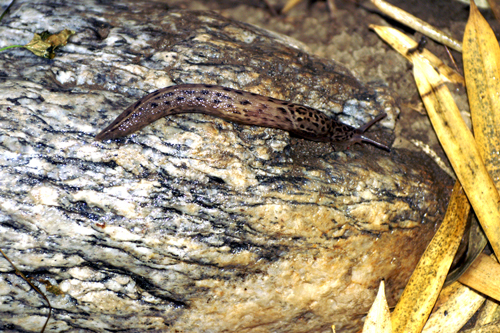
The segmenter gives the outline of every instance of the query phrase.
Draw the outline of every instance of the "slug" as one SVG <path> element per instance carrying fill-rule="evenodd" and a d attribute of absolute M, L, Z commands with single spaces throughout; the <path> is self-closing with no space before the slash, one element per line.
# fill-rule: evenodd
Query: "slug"
<path fill-rule="evenodd" d="M 364 136 L 363 133 L 371 126 L 386 116 L 385 112 L 358 128 L 347 125 L 329 117 L 317 110 L 309 107 L 251 93 L 219 86 L 199 84 L 183 84 L 168 87 L 158 90 L 145 96 L 130 106 L 109 125 L 94 138 L 99 141 L 117 138 L 128 135 L 163 117 L 183 113 L 202 113 L 218 117 L 241 124 L 252 125 L 282 129 L 298 137 L 314 141 L 344 143 L 356 143 L 367 142 L 379 148 L 390 151 L 389 147 Z"/>

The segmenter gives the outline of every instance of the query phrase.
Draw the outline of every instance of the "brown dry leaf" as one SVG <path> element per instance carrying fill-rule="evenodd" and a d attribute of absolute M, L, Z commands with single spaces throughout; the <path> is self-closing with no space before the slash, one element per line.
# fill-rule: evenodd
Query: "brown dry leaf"
<path fill-rule="evenodd" d="M 55 57 L 55 50 L 57 47 L 66 45 L 68 39 L 71 35 L 75 34 L 75 31 L 65 29 L 59 33 L 52 35 L 46 31 L 41 34 L 36 34 L 35 32 L 33 39 L 27 44 L 24 47 L 32 52 L 36 55 L 42 57 L 52 59 Z"/>
<path fill-rule="evenodd" d="M 385 286 L 384 281 L 381 281 L 377 295 L 369 311 L 364 323 L 362 333 L 392 333 L 392 330 L 390 313 L 385 294 Z"/>
<path fill-rule="evenodd" d="M 439 305 L 430 316 L 421 333 L 435 333 L 444 332 L 451 333 L 458 332 L 468 321 L 485 301 L 485 297 L 477 292 L 455 281 L 453 284 L 444 289 L 442 293 L 447 299 Z M 447 295 L 447 289 L 452 289 L 451 293 Z"/>
<path fill-rule="evenodd" d="M 444 220 L 421 258 L 391 316 L 393 332 L 403 332 L 408 333 L 421 331 L 437 299 L 462 237 L 465 227 L 470 206 L 460 184 L 456 182 Z"/>
<path fill-rule="evenodd" d="M 475 139 L 484 162 L 498 189 L 500 189 L 500 67 L 500 48 L 494 33 L 475 5 L 472 0 L 470 8 L 470 16 L 465 29 L 463 58 L 464 64 L 464 74 L 466 79 L 468 96 L 470 107 Z"/>
<path fill-rule="evenodd" d="M 370 25 L 370 28 L 374 30 L 380 37 L 408 60 L 411 62 L 412 58 L 409 51 L 417 47 L 418 43 L 398 30 L 387 26 Z M 424 49 L 423 51 L 415 54 L 415 56 L 419 56 L 424 59 L 439 72 L 443 80 L 455 83 L 465 84 L 464 79 L 461 75 L 451 68 L 443 63 L 440 59 L 428 50 Z"/>

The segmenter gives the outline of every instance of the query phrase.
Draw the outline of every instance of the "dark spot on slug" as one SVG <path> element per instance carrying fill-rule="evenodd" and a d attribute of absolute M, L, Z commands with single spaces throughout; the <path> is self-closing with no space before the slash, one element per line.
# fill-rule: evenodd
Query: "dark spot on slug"
<path fill-rule="evenodd" d="M 304 129 L 304 125 L 302 124 L 300 124 L 300 128 Z"/>
<path fill-rule="evenodd" d="M 213 85 L 204 85 L 204 87 L 209 89 L 213 88 Z"/>
<path fill-rule="evenodd" d="M 195 99 L 198 101 L 203 102 L 201 101 L 205 101 L 205 98 L 201 97 L 196 97 Z"/>
<path fill-rule="evenodd" d="M 141 100 L 138 101 L 134 104 L 133 109 L 137 109 L 141 103 Z"/>
<path fill-rule="evenodd" d="M 209 91 L 207 90 L 201 90 L 200 93 L 204 95 L 210 94 L 209 93 Z"/>
<path fill-rule="evenodd" d="M 214 94 L 218 97 L 221 97 L 222 95 L 222 93 L 218 92 L 217 92 Z"/>
<path fill-rule="evenodd" d="M 243 92 L 238 90 L 235 90 L 234 92 L 239 95 L 243 95 Z"/>
<path fill-rule="evenodd" d="M 173 92 L 169 92 L 164 94 L 161 96 L 161 98 L 170 97 L 174 95 L 174 93 Z"/>
<path fill-rule="evenodd" d="M 179 96 L 175 99 L 178 101 L 181 101 L 185 99 L 185 97 Z"/>
<path fill-rule="evenodd" d="M 226 104 L 226 107 L 229 108 L 233 108 L 233 105 L 231 104 Z"/>
<path fill-rule="evenodd" d="M 151 94 L 151 97 L 153 97 L 157 95 L 162 91 L 158 90 L 154 92 Z"/>
<path fill-rule="evenodd" d="M 297 121 L 301 122 L 299 121 L 303 121 L 303 118 L 302 117 L 298 117 L 297 120 Z"/>
<path fill-rule="evenodd" d="M 286 109 L 282 107 L 280 107 L 276 108 L 284 114 L 287 114 L 287 110 Z"/>
<path fill-rule="evenodd" d="M 215 99 L 213 101 L 214 104 L 218 104 L 221 103 L 221 100 Z"/>
<path fill-rule="evenodd" d="M 243 100 L 245 101 L 240 101 L 240 104 L 243 105 L 249 105 L 252 103 L 248 100 Z"/>
<path fill-rule="evenodd" d="M 323 118 L 321 121 L 322 126 L 323 125 L 325 124 L 325 120 Z"/>
<path fill-rule="evenodd" d="M 253 96 L 258 96 L 258 94 L 250 92 L 252 93 L 249 93 Z"/>
<path fill-rule="evenodd" d="M 151 103 L 150 106 L 151 108 L 155 108 L 159 106 L 158 105 L 157 103 Z"/>
<path fill-rule="evenodd" d="M 225 87 L 223 87 L 222 90 L 229 92 L 234 91 L 232 89 Z"/>
<path fill-rule="evenodd" d="M 185 90 L 184 93 L 189 95 L 194 94 L 197 92 L 193 90 Z"/>
<path fill-rule="evenodd" d="M 170 101 L 166 100 L 164 100 L 163 103 L 165 105 L 170 105 Z"/>

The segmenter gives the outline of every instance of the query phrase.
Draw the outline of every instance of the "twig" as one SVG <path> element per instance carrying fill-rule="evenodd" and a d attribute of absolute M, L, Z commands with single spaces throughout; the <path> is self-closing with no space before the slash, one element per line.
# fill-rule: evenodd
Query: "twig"
<path fill-rule="evenodd" d="M 49 309 L 49 313 L 44 325 L 43 326 L 41 330 L 41 333 L 43 333 L 46 327 L 51 316 L 52 307 L 48 299 L 30 280 L 20 271 L 17 268 L 13 263 L 1 249 L 0 248 L 0 252 L 10 264 L 11 264 L 15 271 L 15 274 L 19 276 L 24 280 L 38 293 L 44 298 L 48 305 Z"/>
<path fill-rule="evenodd" d="M 429 24 L 410 14 L 382 0 L 371 0 L 372 3 L 382 12 L 392 18 L 433 39 L 438 42 L 448 46 L 457 51 L 462 52 L 462 43 L 461 43 L 442 31 L 439 30 Z"/>

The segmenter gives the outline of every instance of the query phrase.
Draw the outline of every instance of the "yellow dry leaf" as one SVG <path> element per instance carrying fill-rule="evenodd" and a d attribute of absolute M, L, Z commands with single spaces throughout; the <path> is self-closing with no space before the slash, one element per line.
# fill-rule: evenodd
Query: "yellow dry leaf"
<path fill-rule="evenodd" d="M 371 307 L 368 313 L 364 323 L 362 333 L 392 333 L 392 330 L 390 313 L 385 294 L 385 286 L 384 281 L 381 281 L 378 292 L 376 298 Z"/>
<path fill-rule="evenodd" d="M 444 220 L 421 258 L 391 316 L 393 332 L 403 332 L 408 333 L 421 331 L 436 301 L 461 240 L 465 227 L 470 206 L 460 184 L 456 182 Z"/>
<path fill-rule="evenodd" d="M 463 43 L 464 47 L 463 55 L 464 69 L 475 139 L 485 164 L 498 189 L 500 189 L 500 48 L 494 33 L 475 5 L 472 0 L 470 8 L 470 16 L 465 31 Z"/>
<path fill-rule="evenodd" d="M 59 33 L 52 35 L 46 31 L 41 34 L 36 34 L 35 32 L 33 39 L 27 44 L 24 47 L 32 52 L 36 55 L 42 57 L 52 59 L 55 57 L 55 50 L 57 47 L 66 45 L 68 38 L 72 35 L 76 33 L 71 30 L 65 29 Z"/>
<path fill-rule="evenodd" d="M 500 196 L 483 162 L 473 136 L 461 117 L 460 113 L 454 102 L 448 89 L 444 84 L 435 70 L 428 64 L 424 62 L 418 57 L 414 57 L 414 74 L 418 89 L 428 112 L 429 117 L 442 146 L 460 182 L 463 187 L 481 225 L 496 255 L 500 255 L 500 230 L 499 226 L 500 218 Z"/>
<path fill-rule="evenodd" d="M 412 63 L 412 57 L 409 51 L 417 47 L 418 43 L 403 33 L 396 29 L 386 26 L 370 25 L 370 28 L 374 30 L 383 40 L 391 46 L 408 60 Z M 438 70 L 443 80 L 455 83 L 465 84 L 464 79 L 461 75 L 451 68 L 443 63 L 438 57 L 426 49 L 422 50 L 424 51 L 414 54 L 426 60 L 431 65 Z"/>

